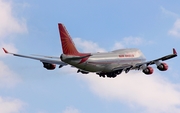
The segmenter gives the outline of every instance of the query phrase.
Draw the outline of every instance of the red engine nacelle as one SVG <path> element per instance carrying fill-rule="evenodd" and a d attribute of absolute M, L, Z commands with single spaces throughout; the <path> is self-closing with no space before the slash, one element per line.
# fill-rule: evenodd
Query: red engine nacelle
<path fill-rule="evenodd" d="M 45 63 L 43 61 L 43 67 L 47 69 L 48 70 L 53 70 L 57 67 L 56 66 L 55 64 Z"/>
<path fill-rule="evenodd" d="M 166 71 L 168 69 L 168 65 L 166 63 L 162 63 L 158 66 L 156 67 L 161 71 Z"/>
<path fill-rule="evenodd" d="M 143 73 L 148 74 L 146 75 L 152 74 L 154 70 L 153 69 L 152 67 L 147 67 L 147 68 L 143 70 Z"/>

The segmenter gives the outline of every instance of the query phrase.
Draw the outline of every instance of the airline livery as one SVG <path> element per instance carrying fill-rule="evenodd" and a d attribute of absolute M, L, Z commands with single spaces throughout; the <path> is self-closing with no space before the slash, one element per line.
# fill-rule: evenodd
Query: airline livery
<path fill-rule="evenodd" d="M 67 65 L 70 65 L 77 68 L 77 73 L 88 74 L 89 72 L 93 72 L 100 76 L 101 77 L 108 77 L 113 78 L 120 74 L 124 71 L 126 73 L 127 73 L 131 70 L 142 70 L 143 74 L 149 75 L 153 73 L 153 68 L 149 66 L 155 64 L 160 71 L 165 71 L 168 69 L 168 65 L 165 63 L 161 61 L 164 61 L 173 58 L 177 56 L 177 52 L 173 47 L 173 53 L 154 60 L 148 61 L 147 62 L 145 58 L 141 51 L 138 49 L 133 48 L 129 49 L 121 49 L 109 52 L 99 53 L 82 53 L 77 50 L 74 43 L 66 29 L 64 25 L 60 23 L 58 25 L 60 36 L 60 38 L 62 46 L 63 54 L 60 55 L 60 57 L 44 56 L 38 55 L 34 55 L 28 56 L 30 55 L 25 55 L 17 54 L 9 52 L 4 48 L 3 49 L 5 53 L 14 55 L 15 56 L 33 59 L 41 61 L 43 63 L 43 67 L 47 69 L 48 70 L 54 70 L 58 64 L 59 68 L 60 68 Z"/>

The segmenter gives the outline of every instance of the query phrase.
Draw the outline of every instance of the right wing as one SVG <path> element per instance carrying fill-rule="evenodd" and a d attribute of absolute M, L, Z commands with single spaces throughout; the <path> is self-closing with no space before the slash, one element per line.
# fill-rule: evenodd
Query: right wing
<path fill-rule="evenodd" d="M 20 57 L 32 59 L 41 61 L 43 63 L 53 64 L 57 64 L 61 66 L 61 67 L 67 65 L 67 64 L 61 61 L 59 57 L 44 56 L 38 55 L 31 56 L 27 55 L 17 54 L 9 52 L 4 48 L 3 47 L 3 51 L 7 54 L 11 54 L 15 56 Z"/>

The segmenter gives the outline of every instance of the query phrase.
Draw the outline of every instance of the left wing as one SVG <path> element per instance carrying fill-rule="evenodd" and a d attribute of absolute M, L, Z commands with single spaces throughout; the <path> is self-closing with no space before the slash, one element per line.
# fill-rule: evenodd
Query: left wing
<path fill-rule="evenodd" d="M 160 62 L 163 61 L 173 58 L 177 56 L 177 53 L 175 49 L 173 47 L 173 53 L 162 57 L 157 59 L 145 62 L 139 63 L 138 63 L 135 65 L 134 66 L 132 65 L 122 66 L 124 67 L 120 66 L 122 67 L 117 67 L 112 70 L 113 72 L 122 73 L 120 72 L 125 71 L 127 74 L 130 70 L 134 69 L 141 70 L 143 70 L 143 73 L 148 74 L 152 74 L 153 72 L 153 68 L 148 66 L 151 65 L 156 64 L 158 69 L 161 71 L 166 71 L 168 69 L 168 65 L 165 63 Z"/>
<path fill-rule="evenodd" d="M 173 47 L 173 54 L 170 54 L 157 59 L 149 61 L 143 63 L 139 63 L 135 65 L 137 66 L 133 67 L 138 69 L 144 65 L 148 66 L 154 64 L 158 65 L 156 66 L 160 65 L 160 63 L 159 65 L 160 61 L 164 61 L 175 57 L 177 56 L 177 53 L 175 49 Z"/>
<path fill-rule="evenodd" d="M 61 61 L 59 57 L 44 56 L 38 55 L 31 56 L 27 55 L 17 54 L 9 52 L 4 48 L 3 47 L 3 51 L 7 54 L 11 54 L 15 56 L 20 57 L 32 59 L 41 61 L 43 64 L 48 64 L 48 65 L 52 67 L 52 66 L 56 66 L 53 64 L 57 64 L 61 66 L 60 67 L 67 65 L 67 64 Z M 45 67 L 45 65 L 43 66 L 47 69 L 49 69 Z"/>

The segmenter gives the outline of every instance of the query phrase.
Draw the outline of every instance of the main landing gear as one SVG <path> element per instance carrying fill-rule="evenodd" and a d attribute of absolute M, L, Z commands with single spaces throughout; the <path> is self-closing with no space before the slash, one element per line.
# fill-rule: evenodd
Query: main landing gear
<path fill-rule="evenodd" d="M 114 78 L 118 75 L 122 73 L 123 70 L 119 70 L 117 71 L 105 73 L 95 73 L 101 77 L 105 78 L 107 76 L 109 78 Z"/>

